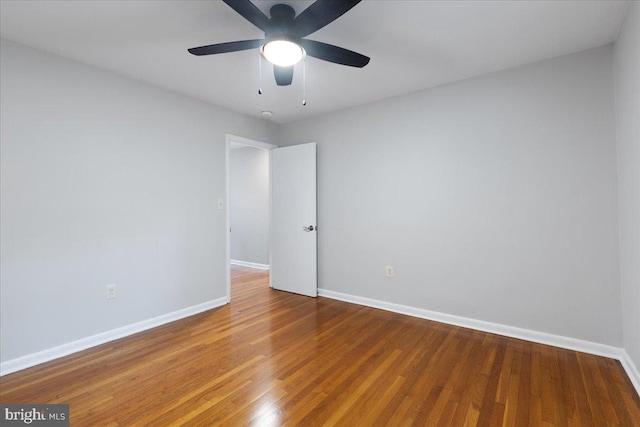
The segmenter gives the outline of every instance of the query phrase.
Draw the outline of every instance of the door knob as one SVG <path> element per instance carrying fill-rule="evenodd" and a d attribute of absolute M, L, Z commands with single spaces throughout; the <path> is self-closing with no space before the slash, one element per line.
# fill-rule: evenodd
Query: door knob
<path fill-rule="evenodd" d="M 303 230 L 307 232 L 315 231 L 313 230 L 315 229 L 313 225 L 311 225 L 307 227 L 303 227 Z"/>

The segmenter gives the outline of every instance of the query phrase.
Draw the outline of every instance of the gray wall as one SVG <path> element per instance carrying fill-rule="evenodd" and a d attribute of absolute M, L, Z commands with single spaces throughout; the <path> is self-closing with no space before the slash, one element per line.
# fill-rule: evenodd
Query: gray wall
<path fill-rule="evenodd" d="M 615 46 L 616 107 L 618 154 L 618 180 L 620 231 L 620 253 L 623 314 L 624 346 L 636 367 L 640 368 L 640 4 L 634 1 Z"/>
<path fill-rule="evenodd" d="M 225 194 L 225 132 L 268 141 L 276 129 L 269 124 L 69 60 L 3 41 L 1 47 L 1 255 L 1 360 L 4 361 L 225 296 L 226 291 L 225 234 L 224 210 L 216 210 L 216 200 Z M 106 284 L 117 284 L 117 299 L 106 301 Z"/>
<path fill-rule="evenodd" d="M 224 144 L 226 132 L 282 145 L 311 141 L 318 142 L 319 232 L 319 284 L 321 288 L 477 319 L 619 346 L 623 343 L 636 364 L 640 366 L 639 213 L 638 46 L 638 4 L 634 6 L 614 51 L 609 46 L 512 69 L 304 121 L 278 127 L 81 64 L 3 41 L 1 48 L 1 284 L 1 361 L 7 360 L 225 296 L 225 212 L 216 209 L 215 200 L 224 196 Z M 109 302 L 105 297 L 107 283 L 117 283 L 119 297 Z M 395 265 L 396 278 L 384 278 L 384 265 Z M 616 65 L 617 96 L 614 102 L 613 61 Z"/>
<path fill-rule="evenodd" d="M 616 157 L 612 57 L 611 46 L 569 55 L 283 126 L 279 145 L 313 141 L 318 143 L 319 288 L 466 317 L 617 346 L 622 344 L 621 306 L 618 263 Z M 385 278 L 385 265 L 395 265 L 395 279 Z"/>
<path fill-rule="evenodd" d="M 231 259 L 235 260 L 267 265 L 269 264 L 269 151 L 250 147 L 231 149 L 230 156 L 230 193 Z"/>

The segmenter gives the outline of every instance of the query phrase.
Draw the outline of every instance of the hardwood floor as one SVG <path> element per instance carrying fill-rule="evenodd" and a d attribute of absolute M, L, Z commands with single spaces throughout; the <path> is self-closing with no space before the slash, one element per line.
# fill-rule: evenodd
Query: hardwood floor
<path fill-rule="evenodd" d="M 314 299 L 269 289 L 267 272 L 233 267 L 232 304 L 7 376 L 0 380 L 1 403 L 70 403 L 71 426 L 212 425 L 415 425 L 604 426 L 609 425 L 640 426 L 640 400 L 618 361 L 513 339 L 322 298 Z"/>

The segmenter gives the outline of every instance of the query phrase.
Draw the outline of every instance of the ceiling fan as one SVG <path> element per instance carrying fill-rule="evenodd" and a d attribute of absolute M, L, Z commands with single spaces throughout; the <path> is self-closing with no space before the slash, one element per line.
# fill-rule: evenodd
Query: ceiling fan
<path fill-rule="evenodd" d="M 302 59 L 305 54 L 319 59 L 338 64 L 361 68 L 369 63 L 370 57 L 336 46 L 304 38 L 332 22 L 358 4 L 362 0 L 317 0 L 297 16 L 293 8 L 285 4 L 277 4 L 270 8 L 270 19 L 249 0 L 222 0 L 238 13 L 265 33 L 264 39 L 245 40 L 215 44 L 187 49 L 191 54 L 199 56 L 232 52 L 260 48 L 262 56 L 273 64 L 276 83 L 280 86 L 290 85 L 293 78 L 294 65 Z"/>

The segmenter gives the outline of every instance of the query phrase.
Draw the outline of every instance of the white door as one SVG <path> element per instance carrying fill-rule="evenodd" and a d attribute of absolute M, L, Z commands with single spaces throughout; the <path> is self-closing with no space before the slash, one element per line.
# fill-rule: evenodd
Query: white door
<path fill-rule="evenodd" d="M 271 258 L 271 286 L 275 289 L 296 293 L 313 297 L 317 297 L 317 251 L 316 196 L 316 143 L 308 143 L 299 145 L 273 149 L 271 160 L 272 169 Z"/>

